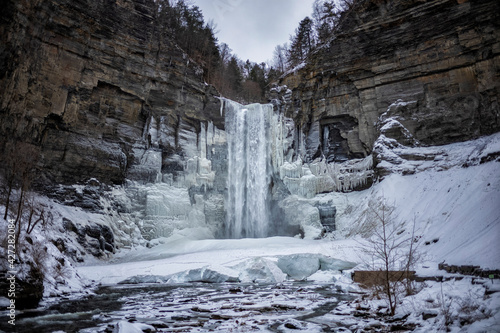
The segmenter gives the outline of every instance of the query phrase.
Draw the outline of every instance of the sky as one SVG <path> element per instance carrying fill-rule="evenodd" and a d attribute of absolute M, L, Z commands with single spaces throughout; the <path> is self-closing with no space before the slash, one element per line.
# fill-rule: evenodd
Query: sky
<path fill-rule="evenodd" d="M 261 63 L 272 59 L 275 46 L 289 41 L 289 37 L 294 33 L 300 21 L 307 16 L 311 16 L 313 0 L 191 0 L 191 2 L 202 10 L 206 22 L 212 19 L 216 24 L 216 35 L 220 43 L 226 43 L 240 59 L 244 61 L 248 59 L 253 62 Z"/>

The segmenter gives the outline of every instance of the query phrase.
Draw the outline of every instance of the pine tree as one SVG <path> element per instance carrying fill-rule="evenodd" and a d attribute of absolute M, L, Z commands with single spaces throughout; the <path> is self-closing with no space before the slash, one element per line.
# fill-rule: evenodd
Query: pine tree
<path fill-rule="evenodd" d="M 228 85 L 228 97 L 235 99 L 239 96 L 240 92 L 241 94 L 243 77 L 242 78 L 241 70 L 239 66 L 237 56 L 232 56 L 227 66 L 226 71 L 226 78 Z"/>
<path fill-rule="evenodd" d="M 303 62 L 314 47 L 313 22 L 308 16 L 300 22 L 295 35 L 291 39 L 291 43 L 288 60 L 291 67 L 293 67 Z"/>

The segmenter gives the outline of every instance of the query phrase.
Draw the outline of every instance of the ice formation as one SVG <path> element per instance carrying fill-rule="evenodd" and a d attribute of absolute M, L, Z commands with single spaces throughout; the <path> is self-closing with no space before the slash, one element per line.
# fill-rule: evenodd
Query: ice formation
<path fill-rule="evenodd" d="M 308 164 L 303 164 L 300 159 L 292 163 L 286 162 L 281 166 L 279 171 L 280 177 L 291 193 L 307 198 L 311 198 L 320 193 L 332 192 L 336 191 L 341 192 L 348 192 L 367 184 L 370 179 L 374 176 L 373 169 L 373 157 L 370 155 L 365 158 L 352 160 L 341 163 L 328 163 L 323 159 L 317 160 Z"/>

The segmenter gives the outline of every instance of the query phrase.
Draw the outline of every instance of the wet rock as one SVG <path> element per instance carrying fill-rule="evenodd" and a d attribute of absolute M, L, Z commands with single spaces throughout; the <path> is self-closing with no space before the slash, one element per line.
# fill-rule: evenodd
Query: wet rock
<path fill-rule="evenodd" d="M 42 271 L 35 267 L 31 267 L 28 274 L 25 277 L 21 278 L 17 276 L 13 279 L 10 273 L 1 274 L 2 278 L 0 282 L 0 289 L 3 295 L 7 296 L 8 292 L 7 291 L 11 289 L 15 290 L 15 306 L 16 310 L 33 309 L 38 307 L 39 303 L 43 297 L 44 287 L 43 283 L 44 275 Z"/>
<path fill-rule="evenodd" d="M 427 310 L 422 313 L 422 319 L 425 320 L 426 320 L 437 317 L 438 315 L 438 311 L 436 310 Z"/>

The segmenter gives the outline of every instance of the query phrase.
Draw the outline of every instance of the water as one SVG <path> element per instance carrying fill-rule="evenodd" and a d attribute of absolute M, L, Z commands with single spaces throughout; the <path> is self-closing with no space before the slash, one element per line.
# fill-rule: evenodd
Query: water
<path fill-rule="evenodd" d="M 152 325 L 160 332 L 207 332 L 211 331 L 222 332 L 236 331 L 241 332 L 282 332 L 287 321 L 294 320 L 305 328 L 310 328 L 316 331 L 330 332 L 336 325 L 315 324 L 315 319 L 332 310 L 337 306 L 340 300 L 350 300 L 355 298 L 347 294 L 339 294 L 332 285 L 324 285 L 305 282 L 291 282 L 279 284 L 208 284 L 197 283 L 177 285 L 156 284 L 104 286 L 98 289 L 94 295 L 79 300 L 66 300 L 43 309 L 21 312 L 16 318 L 16 332 L 51 332 L 59 330 L 66 332 L 112 332 L 116 323 L 122 320 Z M 0 330 L 11 331 L 5 322 L 0 322 Z"/>
<path fill-rule="evenodd" d="M 245 106 L 229 100 L 223 100 L 226 120 L 226 130 L 228 137 L 228 196 L 226 202 L 227 217 L 226 222 L 226 234 L 228 238 L 260 238 L 269 236 L 270 225 L 270 209 L 269 205 L 271 170 L 270 120 L 272 115 L 273 109 L 272 105 L 253 104 Z"/>

